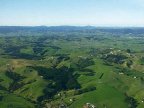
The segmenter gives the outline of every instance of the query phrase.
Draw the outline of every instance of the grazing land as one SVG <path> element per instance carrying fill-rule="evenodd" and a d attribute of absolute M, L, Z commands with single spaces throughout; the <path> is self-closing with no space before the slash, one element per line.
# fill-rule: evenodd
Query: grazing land
<path fill-rule="evenodd" d="M 51 27 L 39 26 L 35 27 L 1 26 L 0 29 L 0 108 L 74 108 L 93 108 L 92 106 L 99 108 L 144 108 L 144 28 L 114 28 L 94 27 L 88 26 L 84 27 L 64 26 Z"/>

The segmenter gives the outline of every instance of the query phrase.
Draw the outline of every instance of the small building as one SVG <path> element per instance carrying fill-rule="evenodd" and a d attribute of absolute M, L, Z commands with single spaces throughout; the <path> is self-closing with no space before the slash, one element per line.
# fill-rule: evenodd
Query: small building
<path fill-rule="evenodd" d="M 96 108 L 96 106 L 90 103 L 86 103 L 86 106 L 85 104 L 83 108 Z"/>
<path fill-rule="evenodd" d="M 63 104 L 62 104 L 58 107 L 61 108 L 67 108 L 67 106 Z"/>
<path fill-rule="evenodd" d="M 134 76 L 134 80 L 135 79 L 138 77 Z"/>
<path fill-rule="evenodd" d="M 119 75 L 123 75 L 125 73 L 121 72 L 120 71 Z"/>

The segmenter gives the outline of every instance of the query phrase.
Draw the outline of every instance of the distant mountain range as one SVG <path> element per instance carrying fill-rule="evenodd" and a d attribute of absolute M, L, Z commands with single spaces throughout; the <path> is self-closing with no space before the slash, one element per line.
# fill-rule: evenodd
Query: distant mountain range
<path fill-rule="evenodd" d="M 103 27 L 87 26 L 0 26 L 0 34 L 10 33 L 23 32 L 37 33 L 58 32 L 106 32 L 111 33 L 126 34 L 144 34 L 144 27 Z"/>

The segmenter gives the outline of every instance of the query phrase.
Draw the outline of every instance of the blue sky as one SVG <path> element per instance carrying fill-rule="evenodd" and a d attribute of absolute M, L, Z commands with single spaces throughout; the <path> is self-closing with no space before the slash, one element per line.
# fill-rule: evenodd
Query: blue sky
<path fill-rule="evenodd" d="M 55 25 L 76 25 L 81 26 L 85 25 L 104 26 L 144 26 L 144 0 L 0 0 L 0 25 L 30 25 L 34 26 L 37 25 L 46 25 L 50 26 Z"/>

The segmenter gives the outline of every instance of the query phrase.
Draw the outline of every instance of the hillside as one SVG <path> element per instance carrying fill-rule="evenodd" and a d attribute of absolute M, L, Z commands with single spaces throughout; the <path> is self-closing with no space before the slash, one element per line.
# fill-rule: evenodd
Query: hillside
<path fill-rule="evenodd" d="M 40 26 L 36 27 L 2 26 L 0 28 L 0 108 L 58 108 L 64 106 L 71 108 L 92 108 L 93 105 L 97 108 L 144 108 L 144 37 L 144 28 L 109 28 L 86 26 L 87 27 L 64 26 L 52 27 Z"/>

